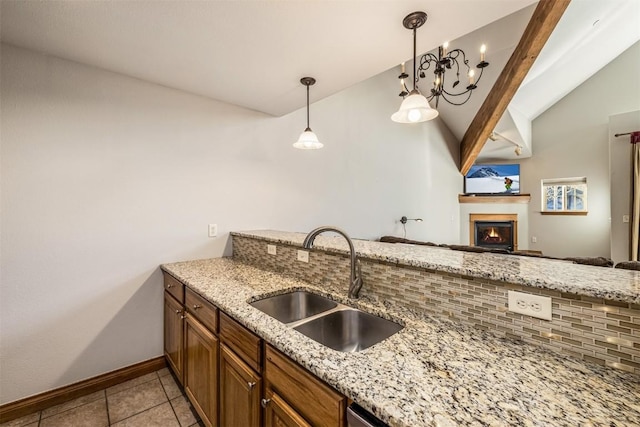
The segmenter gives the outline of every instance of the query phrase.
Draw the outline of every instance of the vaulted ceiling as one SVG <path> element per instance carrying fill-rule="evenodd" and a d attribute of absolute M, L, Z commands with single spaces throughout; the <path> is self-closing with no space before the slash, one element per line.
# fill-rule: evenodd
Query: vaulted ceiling
<path fill-rule="evenodd" d="M 319 80 L 313 91 L 313 100 L 319 100 L 398 65 L 411 57 L 411 33 L 401 25 L 405 15 L 416 10 L 425 10 L 429 15 L 427 23 L 418 31 L 418 45 L 422 51 L 432 50 L 444 41 L 456 39 L 531 4 L 535 0 L 436 0 L 428 2 L 411 0 L 339 1 L 312 0 L 264 1 L 116 1 L 108 0 L 86 1 L 1 1 L 1 37 L 3 42 L 87 64 L 278 116 L 286 114 L 304 106 L 305 101 L 299 80 L 308 74 Z"/>
<path fill-rule="evenodd" d="M 442 102 L 438 108 L 441 117 L 457 138 L 461 140 L 509 60 L 536 7 L 536 0 L 436 0 L 428 2 L 411 0 L 382 0 L 188 1 L 56 1 L 26 1 L 4 0 L 0 2 L 1 38 L 3 42 L 86 64 L 277 116 L 287 114 L 304 106 L 299 78 L 312 74 L 318 81 L 312 92 L 312 102 L 331 95 L 355 84 L 410 60 L 412 45 L 411 32 L 402 26 L 403 17 L 417 9 L 428 12 L 428 21 L 417 33 L 418 52 L 434 51 L 445 40 L 469 53 L 473 64 L 480 43 L 488 44 L 487 59 L 491 64 L 469 102 L 460 108 Z M 572 0 L 546 45 L 502 117 L 495 126 L 496 141 L 489 140 L 480 153 L 480 160 L 514 158 L 514 144 L 521 145 L 523 158 L 531 154 L 530 122 L 640 38 L 640 0 Z"/>

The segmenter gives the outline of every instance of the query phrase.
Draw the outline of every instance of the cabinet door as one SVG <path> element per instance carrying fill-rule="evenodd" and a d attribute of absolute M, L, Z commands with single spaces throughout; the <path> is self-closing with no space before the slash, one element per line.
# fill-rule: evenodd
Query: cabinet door
<path fill-rule="evenodd" d="M 185 332 L 185 361 L 184 384 L 185 392 L 206 426 L 212 426 L 217 425 L 217 406 L 218 356 L 219 348 L 218 339 L 207 329 L 191 315 L 187 313 Z"/>
<path fill-rule="evenodd" d="M 266 398 L 264 401 L 265 413 L 265 427 L 311 427 L 311 425 L 305 421 L 303 417 L 294 410 L 279 396 L 270 389 L 267 389 Z"/>
<path fill-rule="evenodd" d="M 340 394 L 273 347 L 266 345 L 266 359 L 264 375 L 267 389 L 273 390 L 292 408 L 311 424 L 315 426 L 333 426 L 338 427 L 346 425 L 346 397 Z"/>
<path fill-rule="evenodd" d="M 260 426 L 260 406 L 261 378 L 241 359 L 223 343 L 221 347 L 220 370 L 220 426 L 247 427 Z"/>
<path fill-rule="evenodd" d="M 183 383 L 183 336 L 184 312 L 182 304 L 177 301 L 169 294 L 165 292 L 164 309 L 164 351 L 166 359 L 171 368 L 180 382 Z"/>

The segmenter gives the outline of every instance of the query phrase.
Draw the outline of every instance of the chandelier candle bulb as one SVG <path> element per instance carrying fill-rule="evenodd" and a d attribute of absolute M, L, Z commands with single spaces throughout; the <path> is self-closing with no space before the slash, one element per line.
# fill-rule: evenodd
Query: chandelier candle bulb
<path fill-rule="evenodd" d="M 445 56 L 447 53 L 447 51 L 449 44 L 448 42 L 444 42 L 442 46 L 442 56 Z"/>
<path fill-rule="evenodd" d="M 486 45 L 484 44 L 482 44 L 480 50 L 480 61 L 483 62 L 485 61 Z"/>
<path fill-rule="evenodd" d="M 472 85 L 474 84 L 474 79 L 475 73 L 473 69 L 470 69 L 468 73 L 469 80 L 469 84 Z"/>

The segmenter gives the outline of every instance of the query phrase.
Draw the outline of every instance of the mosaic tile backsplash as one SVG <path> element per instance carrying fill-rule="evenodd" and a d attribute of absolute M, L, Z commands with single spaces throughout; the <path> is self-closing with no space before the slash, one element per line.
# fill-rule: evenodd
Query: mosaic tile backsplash
<path fill-rule="evenodd" d="M 361 259 L 364 284 L 361 292 L 376 298 L 388 300 L 403 306 L 447 317 L 497 334 L 541 346 L 591 362 L 640 374 L 640 305 L 525 286 L 384 263 L 377 260 Z M 346 294 L 349 274 L 349 260 L 346 256 L 317 250 L 310 252 L 309 263 L 297 262 L 297 251 L 300 247 L 277 243 L 277 255 L 267 254 L 267 241 L 233 235 L 233 257 L 244 262 L 304 280 L 317 285 L 343 286 Z M 552 298 L 552 321 L 547 321 L 507 311 L 507 293 L 509 289 Z"/>

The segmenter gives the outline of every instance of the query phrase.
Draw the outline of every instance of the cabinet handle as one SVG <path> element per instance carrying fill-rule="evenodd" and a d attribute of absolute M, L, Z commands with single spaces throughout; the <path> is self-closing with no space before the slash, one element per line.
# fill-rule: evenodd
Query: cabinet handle
<path fill-rule="evenodd" d="M 172 284 L 170 283 L 168 284 L 167 285 L 167 289 L 171 288 L 172 286 Z"/>
<path fill-rule="evenodd" d="M 254 382 L 248 382 L 247 384 L 250 390 L 254 388 L 253 387 L 257 384 Z"/>
<path fill-rule="evenodd" d="M 182 310 L 178 310 L 180 309 L 176 310 L 176 314 L 178 314 L 182 313 Z"/>
<path fill-rule="evenodd" d="M 181 317 L 180 315 L 180 319 L 186 319 L 186 316 L 182 315 Z"/>
<path fill-rule="evenodd" d="M 264 408 L 266 408 L 269 403 L 270 403 L 271 399 L 264 399 L 264 397 L 261 401 L 261 406 Z"/>
<path fill-rule="evenodd" d="M 193 306 L 194 311 L 195 310 L 196 310 L 202 307 L 201 305 L 195 304 Z"/>

